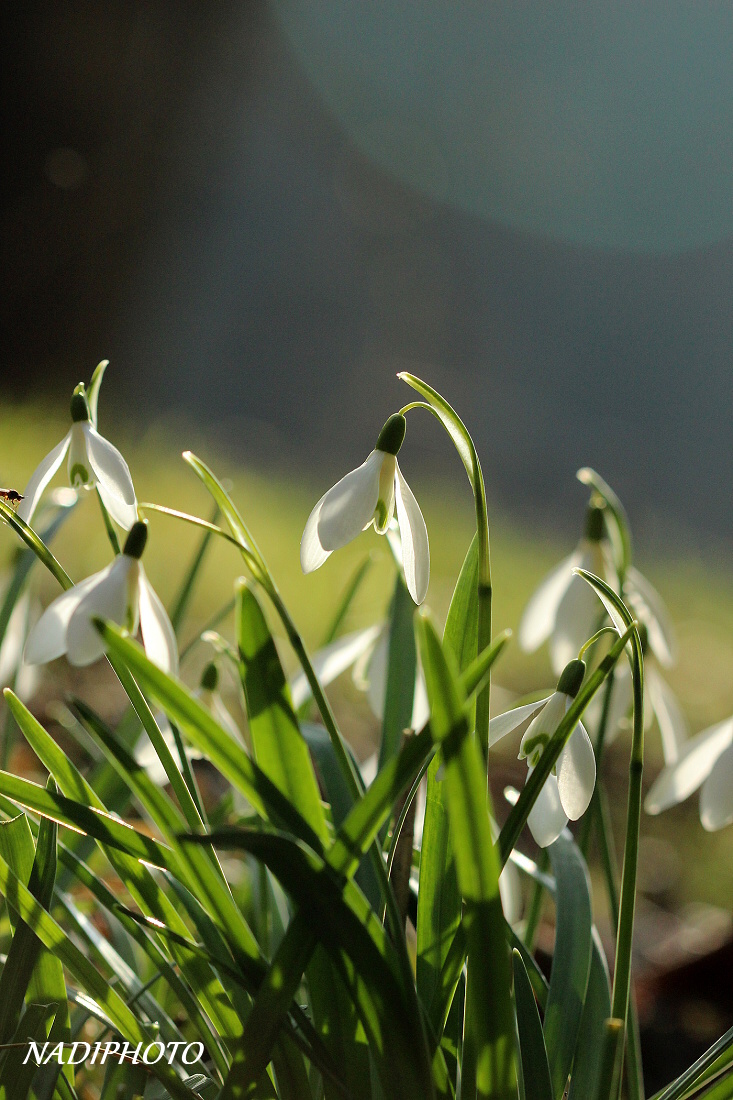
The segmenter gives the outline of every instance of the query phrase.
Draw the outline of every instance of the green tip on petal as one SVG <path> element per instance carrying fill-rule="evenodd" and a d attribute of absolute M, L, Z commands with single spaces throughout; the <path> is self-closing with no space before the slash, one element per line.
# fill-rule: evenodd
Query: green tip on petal
<path fill-rule="evenodd" d="M 83 383 L 81 392 L 78 386 L 71 399 L 70 407 L 71 417 L 74 422 L 83 422 L 89 420 L 89 410 L 83 390 Z"/>
<path fill-rule="evenodd" d="M 590 542 L 600 542 L 603 537 L 604 531 L 604 508 L 594 504 L 589 507 L 586 515 L 585 536 Z"/>
<path fill-rule="evenodd" d="M 201 677 L 200 684 L 201 689 L 208 691 L 214 691 L 218 688 L 219 674 L 216 664 L 211 661 L 204 669 Z"/>
<path fill-rule="evenodd" d="M 586 663 L 579 659 L 574 659 L 567 664 L 562 673 L 559 679 L 556 690 L 573 698 L 578 694 L 584 678 L 586 669 Z"/>
<path fill-rule="evenodd" d="M 126 556 L 140 560 L 146 545 L 148 534 L 148 529 L 147 520 L 135 522 L 130 530 L 125 543 L 123 552 Z"/>
<path fill-rule="evenodd" d="M 381 430 L 376 443 L 375 449 L 396 456 L 400 449 L 404 440 L 406 432 L 406 418 L 400 413 L 396 413 L 389 418 Z"/>

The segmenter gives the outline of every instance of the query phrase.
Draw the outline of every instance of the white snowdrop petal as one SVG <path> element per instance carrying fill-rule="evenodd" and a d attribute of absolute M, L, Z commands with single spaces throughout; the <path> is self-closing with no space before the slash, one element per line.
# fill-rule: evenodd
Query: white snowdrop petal
<path fill-rule="evenodd" d="M 39 464 L 30 479 L 24 491 L 24 498 L 17 507 L 17 515 L 30 525 L 33 516 L 44 490 L 60 466 L 69 447 L 71 432 L 69 432 L 59 444 L 51 450 Z"/>
<path fill-rule="evenodd" d="M 501 739 L 527 722 L 548 702 L 549 697 L 513 709 L 491 719 L 489 725 L 489 745 L 493 746 Z"/>
<path fill-rule="evenodd" d="M 429 581 L 430 563 L 428 535 L 423 515 L 414 496 L 396 463 L 396 507 L 402 545 L 402 558 L 406 584 L 412 598 L 416 604 L 422 603 L 426 597 Z"/>
<path fill-rule="evenodd" d="M 27 592 L 17 600 L 6 626 L 5 633 L 0 646 L 0 688 L 11 684 L 21 658 L 28 617 L 29 601 Z M 1 595 L 4 599 L 5 592 Z"/>
<path fill-rule="evenodd" d="M 86 593 L 71 615 L 66 634 L 67 658 L 73 666 L 86 666 L 99 659 L 106 650 L 105 643 L 92 622 L 92 618 L 102 618 L 122 625 L 127 617 L 130 597 L 128 579 L 130 568 L 139 564 L 121 554 L 101 575 L 99 582 Z"/>
<path fill-rule="evenodd" d="M 411 720 L 412 728 L 419 731 L 424 727 L 429 720 L 430 716 L 430 710 L 425 679 L 421 666 L 418 659 L 412 715 Z"/>
<path fill-rule="evenodd" d="M 137 519 L 137 509 L 135 505 L 128 505 L 118 497 L 110 493 L 107 488 L 102 482 L 98 481 L 97 486 L 104 505 L 113 520 L 123 529 L 129 531 Z"/>
<path fill-rule="evenodd" d="M 603 614 L 601 604 L 595 590 L 582 578 L 574 575 L 558 605 L 553 632 L 550 643 L 550 654 L 553 671 L 559 675 L 569 661 L 577 658 L 580 647 L 598 630 Z M 579 566 L 598 575 L 603 569 L 602 553 L 598 544 L 592 544 L 582 553 Z"/>
<path fill-rule="evenodd" d="M 311 663 L 322 686 L 328 685 L 351 666 L 373 643 L 382 628 L 381 623 L 362 630 L 356 631 L 340 637 L 314 654 Z M 311 688 L 304 673 L 300 672 L 290 681 L 290 690 L 293 704 L 297 710 L 311 695 Z"/>
<path fill-rule="evenodd" d="M 527 822 L 537 844 L 543 848 L 554 842 L 568 823 L 568 819 L 563 809 L 561 801 L 556 777 L 551 774 L 543 786 L 528 816 Z M 528 779 L 534 769 L 530 768 L 528 772 Z"/>
<path fill-rule="evenodd" d="M 733 822 L 733 745 L 725 749 L 714 765 L 712 770 L 702 786 L 700 801 L 700 816 L 703 827 L 709 831 L 717 830 Z"/>
<path fill-rule="evenodd" d="M 320 567 L 330 555 L 331 551 L 323 550 L 318 533 L 318 526 L 322 506 L 328 494 L 324 494 L 314 507 L 308 519 L 301 539 L 300 552 L 301 567 L 304 574 L 310 573 Z"/>
<path fill-rule="evenodd" d="M 209 705 L 212 714 L 220 725 L 227 730 L 234 740 L 241 741 L 242 737 L 241 733 L 234 719 L 226 707 L 221 697 L 218 692 L 214 692 L 210 699 Z M 203 754 L 192 748 L 192 752 L 197 753 L 194 758 L 198 758 L 203 757 Z"/>
<path fill-rule="evenodd" d="M 141 564 L 139 574 L 139 605 L 140 625 L 145 651 L 150 660 L 166 673 L 176 677 L 178 671 L 178 650 L 174 631 L 168 615 L 162 603 L 150 584 Z"/>
<path fill-rule="evenodd" d="M 666 607 L 660 595 L 647 579 L 635 567 L 630 566 L 625 577 L 630 587 L 629 599 L 635 614 L 638 610 L 640 619 L 647 628 L 649 643 L 654 654 L 663 666 L 669 667 L 675 663 L 677 656 L 677 646 L 674 628 Z"/>
<path fill-rule="evenodd" d="M 67 651 L 67 630 L 71 617 L 88 592 L 107 577 L 110 565 L 102 571 L 91 576 L 63 593 L 51 603 L 29 633 L 24 650 L 24 661 L 29 664 L 43 664 L 58 658 Z"/>
<path fill-rule="evenodd" d="M 499 877 L 499 889 L 504 915 L 510 925 L 515 925 L 522 917 L 522 892 L 519 874 L 513 863 L 507 861 Z"/>
<path fill-rule="evenodd" d="M 588 807 L 592 797 L 596 778 L 596 765 L 594 751 L 589 737 L 582 723 L 578 723 L 560 754 L 556 766 L 558 789 L 562 806 L 569 819 L 576 820 L 581 817 Z"/>
<path fill-rule="evenodd" d="M 518 627 L 518 640 L 521 648 L 526 652 L 533 652 L 552 634 L 558 607 L 573 577 L 572 571 L 580 562 L 580 554 L 575 551 L 549 573 L 540 584 L 531 597 L 524 611 Z"/>
<path fill-rule="evenodd" d="M 689 731 L 685 717 L 673 692 L 651 663 L 646 664 L 646 686 L 648 694 L 644 697 L 650 700 L 657 719 L 661 737 L 665 764 L 670 765 L 676 762 L 689 738 Z"/>
<path fill-rule="evenodd" d="M 82 424 L 89 462 L 99 483 L 104 486 L 109 495 L 118 497 L 125 504 L 136 509 L 136 497 L 130 472 L 127 463 L 119 451 L 107 440 L 97 432 L 90 422 Z"/>
<path fill-rule="evenodd" d="M 683 801 L 698 789 L 714 767 L 719 757 L 733 742 L 733 717 L 701 732 L 686 743 L 676 763 L 664 768 L 649 791 L 644 804 L 647 813 L 656 814 Z"/>
<path fill-rule="evenodd" d="M 367 668 L 367 700 L 372 712 L 379 721 L 383 721 L 385 702 L 388 670 L 390 634 L 388 628 L 384 628 L 380 634 L 373 649 Z"/>
<path fill-rule="evenodd" d="M 327 492 L 320 503 L 320 510 L 317 522 L 319 542 L 324 551 L 332 551 L 344 546 L 355 538 L 373 518 L 378 498 L 380 469 L 385 455 L 373 450 L 364 463 L 349 473 Z"/>

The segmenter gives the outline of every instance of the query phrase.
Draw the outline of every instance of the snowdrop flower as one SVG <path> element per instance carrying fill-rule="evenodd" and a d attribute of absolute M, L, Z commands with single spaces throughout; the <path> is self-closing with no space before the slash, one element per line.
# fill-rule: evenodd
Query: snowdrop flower
<path fill-rule="evenodd" d="M 378 720 L 383 721 L 386 694 L 389 659 L 390 633 L 389 624 L 385 621 L 370 647 L 355 663 L 352 676 L 355 686 L 360 690 L 365 691 L 370 708 Z M 426 685 L 418 655 L 417 662 L 413 706 L 410 725 L 412 729 L 421 730 L 429 720 L 430 712 Z"/>
<path fill-rule="evenodd" d="M 62 594 L 49 606 L 31 631 L 26 642 L 24 658 L 30 664 L 46 663 L 64 654 L 72 665 L 85 666 L 94 662 L 105 653 L 105 644 L 92 622 L 96 618 L 107 619 L 122 626 L 133 635 L 140 624 L 145 649 L 150 659 L 167 673 L 177 674 L 178 656 L 174 631 L 164 607 L 148 581 L 140 559 L 147 540 L 147 522 L 137 521 L 131 529 L 122 553 L 108 566 Z"/>
<path fill-rule="evenodd" d="M 333 551 L 349 543 L 363 530 L 373 525 L 378 534 L 386 534 L 396 508 L 401 538 L 401 556 L 407 587 L 414 602 L 418 604 L 424 600 L 429 582 L 429 551 L 427 530 L 420 508 L 399 468 L 396 456 L 404 440 L 407 425 L 404 416 L 398 413 L 390 417 L 380 432 L 375 448 L 361 466 L 347 474 L 320 499 L 309 516 L 302 538 L 300 554 L 303 572 L 308 573 L 320 567 Z"/>
<path fill-rule="evenodd" d="M 582 723 L 578 722 L 561 752 L 554 769 L 543 786 L 528 818 L 529 827 L 538 845 L 545 848 L 558 837 L 570 819 L 577 820 L 587 809 L 594 790 L 596 774 L 595 758 L 591 742 Z M 569 662 L 559 678 L 556 690 L 550 697 L 512 710 L 491 720 L 489 728 L 489 743 L 492 747 L 500 739 L 529 722 L 521 742 L 519 758 L 527 760 L 530 775 L 580 688 L 585 672 L 585 662 L 576 659 Z"/>
<path fill-rule="evenodd" d="M 641 621 L 639 631 L 644 657 L 644 721 L 646 729 L 650 729 L 655 718 L 660 732 L 665 765 L 673 764 L 678 758 L 689 737 L 687 723 L 678 701 L 659 669 L 660 660 L 651 644 L 651 634 L 645 623 Z M 628 724 L 633 702 L 633 679 L 628 661 L 622 660 L 617 663 L 613 673 L 614 679 L 606 726 L 605 741 L 610 744 Z M 598 691 L 586 710 L 587 725 L 592 729 L 597 729 L 601 718 L 603 691 Z"/>
<path fill-rule="evenodd" d="M 593 589 L 580 577 L 574 575 L 573 570 L 580 567 L 600 577 L 616 589 L 617 583 L 604 533 L 603 509 L 592 504 L 588 509 L 585 533 L 572 553 L 550 572 L 531 597 L 523 613 L 518 630 L 519 645 L 526 652 L 533 652 L 549 638 L 552 669 L 557 676 L 571 659 L 576 657 L 582 645 L 597 629 L 600 612 L 598 598 Z"/>
<path fill-rule="evenodd" d="M 209 711 L 219 724 L 237 741 L 241 741 L 241 734 L 233 718 L 225 706 L 218 689 L 219 681 L 219 673 L 215 662 L 210 662 L 204 669 L 199 685 L 194 694 Z M 170 781 L 151 741 L 146 737 L 136 746 L 135 757 L 138 764 L 144 768 L 152 782 L 159 786 L 166 785 Z M 155 715 L 156 722 L 176 764 L 180 768 L 178 746 L 169 720 L 162 711 Z M 189 761 L 205 758 L 205 754 L 195 747 L 184 743 L 184 751 Z"/>
<path fill-rule="evenodd" d="M 711 832 L 733 822 L 733 716 L 701 732 L 687 742 L 676 762 L 665 767 L 652 786 L 645 801 L 645 812 L 655 815 L 683 801 L 700 788 L 700 816 L 703 827 Z"/>
<path fill-rule="evenodd" d="M 38 670 L 23 661 L 23 647 L 30 624 L 33 618 L 37 617 L 28 593 L 26 591 L 16 602 L 7 623 L 5 633 L 0 646 L 0 688 L 11 687 L 24 702 L 33 696 L 39 680 Z"/>
<path fill-rule="evenodd" d="M 62 441 L 48 453 L 38 466 L 27 485 L 17 513 L 26 523 L 30 523 L 44 490 L 68 453 L 68 474 L 71 487 L 90 489 L 96 486 L 109 515 L 125 530 L 130 529 L 138 516 L 135 493 L 129 469 L 123 457 L 115 447 L 99 434 L 90 418 L 89 406 L 81 384 L 72 396 L 71 405 L 72 427 Z"/>

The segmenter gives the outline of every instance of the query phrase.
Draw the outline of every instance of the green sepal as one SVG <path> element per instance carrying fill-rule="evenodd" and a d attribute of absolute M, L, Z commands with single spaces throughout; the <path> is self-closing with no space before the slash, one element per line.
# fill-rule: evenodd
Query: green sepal
<path fill-rule="evenodd" d="M 375 449 L 391 455 L 397 455 L 404 441 L 406 430 L 406 419 L 400 412 L 389 417 L 380 432 L 376 443 Z"/>
<path fill-rule="evenodd" d="M 145 549 L 148 535 L 148 527 L 147 520 L 139 520 L 134 523 L 128 535 L 124 546 L 123 553 L 127 556 L 136 559 L 140 559 Z"/>
<path fill-rule="evenodd" d="M 77 387 L 72 396 L 70 404 L 70 413 L 73 422 L 86 422 L 90 420 L 89 410 L 85 394 L 83 388 L 83 384 L 79 384 L 82 388 Z"/>

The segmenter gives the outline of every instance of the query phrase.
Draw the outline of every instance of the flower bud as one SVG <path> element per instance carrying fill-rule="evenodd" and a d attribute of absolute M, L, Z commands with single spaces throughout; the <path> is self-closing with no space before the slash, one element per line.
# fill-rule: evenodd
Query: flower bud
<path fill-rule="evenodd" d="M 591 542 L 600 542 L 604 534 L 604 508 L 592 504 L 588 509 L 586 516 L 585 535 L 586 539 Z"/>
<path fill-rule="evenodd" d="M 200 682 L 201 689 L 207 691 L 214 691 L 218 688 L 219 674 L 216 664 L 212 661 L 206 665 L 203 671 Z"/>
<path fill-rule="evenodd" d="M 583 681 L 586 669 L 585 662 L 579 659 L 576 659 L 569 662 L 564 669 L 557 683 L 557 691 L 574 698 L 578 693 Z"/>
<path fill-rule="evenodd" d="M 89 421 L 89 411 L 86 398 L 82 392 L 75 391 L 72 397 L 70 405 L 71 418 L 74 423 Z"/>
<path fill-rule="evenodd" d="M 144 551 L 146 545 L 148 534 L 148 529 L 147 520 L 135 522 L 130 530 L 125 543 L 123 553 L 128 557 L 136 559 L 140 559 Z"/>
<path fill-rule="evenodd" d="M 378 437 L 375 448 L 377 450 L 396 456 L 400 449 L 404 440 L 406 432 L 406 419 L 401 413 L 391 415 L 384 425 Z"/>

